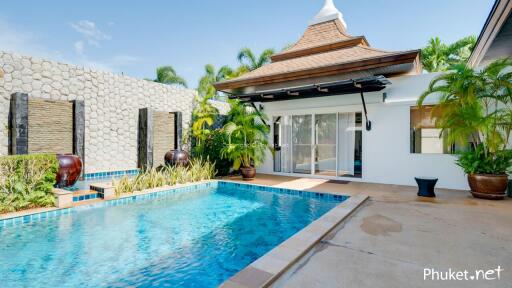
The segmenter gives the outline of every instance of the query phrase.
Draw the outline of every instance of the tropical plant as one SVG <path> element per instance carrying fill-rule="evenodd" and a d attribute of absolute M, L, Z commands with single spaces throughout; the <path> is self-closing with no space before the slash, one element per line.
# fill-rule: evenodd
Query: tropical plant
<path fill-rule="evenodd" d="M 56 175 L 58 168 L 58 162 L 55 155 L 37 154 L 32 155 L 24 155 L 6 156 L 0 157 L 0 213 L 40 207 L 50 207 L 55 205 L 55 198 L 52 192 L 53 186 L 56 181 Z"/>
<path fill-rule="evenodd" d="M 253 107 L 245 105 L 238 100 L 230 100 L 229 103 L 231 108 L 228 114 L 228 122 L 223 128 L 228 138 L 228 143 L 223 147 L 221 152 L 223 157 L 233 161 L 233 169 L 237 170 L 241 167 L 259 166 L 265 159 L 266 151 L 270 148 L 267 137 L 270 128 L 264 123 L 265 115 L 260 113 Z"/>
<path fill-rule="evenodd" d="M 228 142 L 228 138 L 226 134 L 223 129 L 216 129 L 211 131 L 207 137 L 202 144 L 202 149 L 194 154 L 204 159 L 208 159 L 215 164 L 215 170 L 217 171 L 217 175 L 222 176 L 227 176 L 233 164 L 233 162 L 229 159 L 222 157 L 222 150 Z"/>
<path fill-rule="evenodd" d="M 447 71 L 452 66 L 458 64 L 465 63 L 469 58 L 476 43 L 476 36 L 467 36 L 449 45 L 441 42 L 440 37 L 435 37 L 430 39 L 427 46 L 421 50 L 422 58 L 422 64 L 424 69 L 429 72 L 434 72 Z"/>
<path fill-rule="evenodd" d="M 172 66 L 161 66 L 156 69 L 156 79 L 149 81 L 153 81 L 159 83 L 171 85 L 175 85 L 180 86 L 187 87 L 187 83 L 185 79 L 178 75 L 175 70 Z"/>
<path fill-rule="evenodd" d="M 255 70 L 271 62 L 271 56 L 276 52 L 272 49 L 266 49 L 257 57 L 250 48 L 245 47 L 240 50 L 237 57 L 240 63 L 244 70 L 251 71 Z"/>
<path fill-rule="evenodd" d="M 161 168 L 153 168 L 142 171 L 136 177 L 132 178 L 125 176 L 118 180 L 114 180 L 112 181 L 117 197 L 124 193 L 132 193 L 135 191 L 140 191 L 165 186 L 172 186 L 178 184 L 208 180 L 212 179 L 216 173 L 214 163 L 197 158 L 191 160 L 188 166 L 177 166 L 173 167 L 165 166 Z"/>
<path fill-rule="evenodd" d="M 200 150 L 198 151 L 200 154 L 203 148 L 203 143 L 208 136 L 212 132 L 209 128 L 213 125 L 218 114 L 218 109 L 209 103 L 210 98 L 207 96 L 196 96 L 196 106 L 193 111 L 192 115 L 193 121 L 191 129 L 192 135 L 195 139 L 195 149 Z"/>
<path fill-rule="evenodd" d="M 207 64 L 205 67 L 205 75 L 200 79 L 198 88 L 198 92 L 199 96 L 209 99 L 215 98 L 219 98 L 219 95 L 213 84 L 217 82 L 231 78 L 236 73 L 241 73 L 239 70 L 238 72 L 227 66 L 222 66 L 217 72 L 215 68 L 212 64 Z"/>
<path fill-rule="evenodd" d="M 467 175 L 476 174 L 504 175 L 512 165 L 512 150 L 502 150 L 487 155 L 483 145 L 481 144 L 476 146 L 474 150 L 469 150 L 461 152 L 460 156 L 457 163 L 464 171 Z"/>
<path fill-rule="evenodd" d="M 427 97 L 434 95 L 439 96 L 439 104 L 434 107 L 432 111 L 436 126 L 441 128 L 441 136 L 446 138 L 450 144 L 456 143 L 467 146 L 468 140 L 473 144 L 472 149 L 463 153 L 458 162 L 466 172 L 477 173 L 505 174 L 510 166 L 510 161 L 507 160 L 510 154 L 508 147 L 510 135 L 512 130 L 512 59 L 504 59 L 495 61 L 480 71 L 476 71 L 465 64 L 455 65 L 452 71 L 437 77 L 431 82 L 428 88 L 418 100 L 418 106 L 422 105 Z M 503 165 L 489 165 L 494 161 L 505 161 Z"/>

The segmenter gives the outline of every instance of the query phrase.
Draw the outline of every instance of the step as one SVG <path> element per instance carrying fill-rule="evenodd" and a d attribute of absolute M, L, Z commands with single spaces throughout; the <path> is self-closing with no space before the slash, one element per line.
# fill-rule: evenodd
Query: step
<path fill-rule="evenodd" d="M 90 190 L 83 190 L 81 191 L 77 191 L 73 193 L 73 202 L 77 202 L 89 200 L 100 199 L 100 197 L 98 194 L 98 192 Z"/>

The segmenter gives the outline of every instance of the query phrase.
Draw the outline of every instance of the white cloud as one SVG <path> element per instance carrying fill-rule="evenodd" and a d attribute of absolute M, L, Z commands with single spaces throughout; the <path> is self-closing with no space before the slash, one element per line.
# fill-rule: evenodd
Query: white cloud
<path fill-rule="evenodd" d="M 85 45 L 83 41 L 76 41 L 73 46 L 74 46 L 74 51 L 75 49 L 76 54 L 80 55 L 84 55 L 84 47 L 85 49 L 84 45 Z"/>
<path fill-rule="evenodd" d="M 141 60 L 140 59 L 131 55 L 120 54 L 101 60 L 95 60 L 90 58 L 87 52 L 89 47 L 95 48 L 97 49 L 101 47 L 100 43 L 103 41 L 112 40 L 111 36 L 101 31 L 97 25 L 93 22 L 88 20 L 82 20 L 70 24 L 71 27 L 82 36 L 82 39 L 74 42 L 73 47 L 78 59 L 76 59 L 75 63 L 82 66 L 98 70 L 114 72 L 119 71 L 122 67 L 133 64 Z M 110 22 L 106 25 L 110 26 L 114 25 L 114 22 Z"/>
<path fill-rule="evenodd" d="M 103 33 L 96 28 L 96 30 L 88 30 L 87 35 L 96 35 L 86 37 L 84 33 L 79 33 L 84 35 L 83 39 L 79 39 L 67 47 L 65 53 L 50 49 L 42 44 L 44 40 L 41 36 L 12 25 L 4 18 L 0 17 L 0 50 L 11 52 L 67 63 L 98 70 L 113 72 L 119 72 L 128 66 L 133 65 L 141 61 L 141 59 L 137 57 L 121 53 L 115 54 L 112 56 L 107 56 L 100 59 L 93 59 L 88 55 L 87 50 L 88 46 L 90 47 L 88 38 L 99 41 L 112 39 L 111 37 Z M 81 27 L 96 27 L 96 25 L 90 25 L 91 21 L 89 24 L 80 26 Z M 99 46 L 92 44 L 97 50 Z M 82 21 L 76 22 L 81 23 Z"/>
<path fill-rule="evenodd" d="M 83 35 L 83 36 L 87 41 L 89 45 L 99 46 L 101 41 L 110 40 L 111 36 L 103 32 L 98 28 L 94 22 L 87 20 L 81 20 L 75 23 L 71 23 L 70 25 L 74 30 Z"/>

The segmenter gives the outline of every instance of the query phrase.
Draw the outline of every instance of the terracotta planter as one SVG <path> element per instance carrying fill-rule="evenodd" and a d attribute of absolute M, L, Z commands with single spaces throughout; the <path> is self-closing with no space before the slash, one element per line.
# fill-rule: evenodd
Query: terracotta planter
<path fill-rule="evenodd" d="M 59 163 L 59 168 L 56 177 L 56 186 L 59 188 L 69 187 L 74 185 L 79 179 L 81 175 L 82 171 L 82 161 L 78 156 L 70 154 L 57 154 L 57 158 Z"/>
<path fill-rule="evenodd" d="M 503 199 L 506 195 L 506 191 L 508 184 L 508 175 L 491 175 L 477 174 L 473 174 L 468 176 L 468 180 L 471 190 L 472 195 L 476 198 L 488 199 L 493 200 L 499 200 Z"/>
<path fill-rule="evenodd" d="M 177 149 L 178 150 L 173 150 L 166 153 L 165 156 L 165 161 L 166 165 L 173 166 L 179 165 L 183 166 L 187 166 L 189 163 L 189 153 L 183 150 Z"/>
<path fill-rule="evenodd" d="M 247 181 L 252 180 L 255 178 L 256 173 L 256 169 L 253 167 L 241 167 L 240 169 L 242 176 L 243 180 Z"/>

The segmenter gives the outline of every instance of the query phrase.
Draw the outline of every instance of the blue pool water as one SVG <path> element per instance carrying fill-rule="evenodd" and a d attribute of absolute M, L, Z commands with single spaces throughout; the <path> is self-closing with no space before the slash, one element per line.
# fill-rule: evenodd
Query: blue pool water
<path fill-rule="evenodd" d="M 38 220 L 41 216 L 16 224 L 0 223 L 0 287 L 215 287 L 334 207 L 347 198 L 322 194 L 220 182 L 200 186 L 143 196 L 86 207 L 75 208 L 63 214 Z"/>

